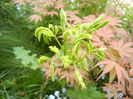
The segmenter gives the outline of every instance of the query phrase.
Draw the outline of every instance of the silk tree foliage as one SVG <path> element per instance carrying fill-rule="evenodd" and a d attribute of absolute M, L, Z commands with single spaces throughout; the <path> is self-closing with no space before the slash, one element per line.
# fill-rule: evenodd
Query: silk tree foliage
<path fill-rule="evenodd" d="M 89 23 L 78 24 L 72 27 L 73 26 L 67 26 L 66 24 L 67 20 L 66 18 L 66 14 L 63 9 L 61 9 L 60 14 L 60 26 L 50 24 L 49 27 L 38 27 L 35 32 L 35 37 L 37 37 L 39 41 L 43 38 L 43 41 L 44 39 L 45 43 L 49 43 L 51 41 L 56 40 L 60 47 L 59 49 L 57 46 L 51 46 L 49 47 L 52 52 L 54 52 L 54 53 L 53 57 L 41 56 L 38 61 L 44 69 L 45 67 L 47 73 L 45 73 L 46 78 L 50 78 L 49 77 L 54 81 L 56 76 L 57 77 L 61 80 L 65 78 L 67 83 L 69 83 L 73 86 L 77 84 L 80 85 L 84 90 L 86 87 L 84 80 L 88 77 L 85 74 L 88 72 L 90 67 L 89 62 L 90 58 L 89 56 L 94 59 L 94 58 L 102 60 L 105 56 L 103 52 L 104 49 L 98 48 L 94 48 L 91 41 L 92 37 L 92 33 L 100 28 L 101 28 L 106 25 L 109 21 L 109 20 L 102 22 L 101 21 L 104 17 L 104 15 L 102 15 L 96 19 L 93 23 L 89 24 Z M 61 74 L 65 74 L 62 72 L 66 71 L 68 74 L 71 67 L 72 69 L 72 74 L 74 74 L 70 76 L 74 76 L 74 81 L 71 81 L 70 77 Z M 62 41 L 59 40 L 60 36 L 62 39 Z"/>

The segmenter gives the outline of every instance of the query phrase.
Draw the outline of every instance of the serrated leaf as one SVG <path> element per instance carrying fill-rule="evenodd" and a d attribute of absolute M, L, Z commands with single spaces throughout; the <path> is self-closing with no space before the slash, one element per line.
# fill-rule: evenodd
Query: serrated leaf
<path fill-rule="evenodd" d="M 54 63 L 55 62 L 51 61 L 50 66 L 50 72 L 52 81 L 54 81 Z"/>
<path fill-rule="evenodd" d="M 48 28 L 42 27 L 38 27 L 40 28 L 37 28 L 34 34 L 37 38 L 38 37 L 39 42 L 41 39 L 42 34 L 45 42 L 46 41 L 47 44 L 49 39 L 50 41 L 51 37 L 55 37 L 55 36 L 52 31 Z"/>
<path fill-rule="evenodd" d="M 104 14 L 101 15 L 91 24 L 94 25 L 100 22 L 105 16 Z"/>
<path fill-rule="evenodd" d="M 77 43 L 75 46 L 74 51 L 77 56 L 79 51 L 80 45 L 80 43 Z"/>
<path fill-rule="evenodd" d="M 76 43 L 81 41 L 85 39 L 91 39 L 93 37 L 89 34 L 82 33 L 78 35 L 73 43 L 73 44 L 77 44 Z"/>
<path fill-rule="evenodd" d="M 50 58 L 45 56 L 41 56 L 38 60 L 38 63 L 41 64 L 45 61 L 50 60 Z"/>
<path fill-rule="evenodd" d="M 62 26 L 64 26 L 66 23 L 67 22 L 66 15 L 65 11 L 62 9 L 60 11 L 60 21 Z"/>
<path fill-rule="evenodd" d="M 59 49 L 55 46 L 50 46 L 50 48 L 49 46 L 50 50 L 56 54 L 60 54 L 60 53 Z"/>
<path fill-rule="evenodd" d="M 85 83 L 84 83 L 81 75 L 77 67 L 75 65 L 74 70 L 75 68 L 75 74 L 78 80 L 78 83 L 81 85 L 82 89 L 86 89 Z"/>
<path fill-rule="evenodd" d="M 88 43 L 84 41 L 81 42 L 84 44 L 84 45 L 88 54 L 89 53 L 91 52 L 91 49 Z"/>
<path fill-rule="evenodd" d="M 13 50 L 13 52 L 16 57 L 17 60 L 18 58 L 25 67 L 29 67 L 33 69 L 36 69 L 38 65 L 37 62 L 37 57 L 36 56 L 38 55 L 34 54 L 30 55 L 31 53 L 31 51 L 30 50 L 26 50 L 22 47 L 14 47 Z"/>
<path fill-rule="evenodd" d="M 71 61 L 68 56 L 61 56 L 61 60 L 63 65 L 64 65 L 65 68 L 69 66 L 71 62 Z"/>
<path fill-rule="evenodd" d="M 50 23 L 48 27 L 54 32 L 54 26 L 51 24 Z"/>

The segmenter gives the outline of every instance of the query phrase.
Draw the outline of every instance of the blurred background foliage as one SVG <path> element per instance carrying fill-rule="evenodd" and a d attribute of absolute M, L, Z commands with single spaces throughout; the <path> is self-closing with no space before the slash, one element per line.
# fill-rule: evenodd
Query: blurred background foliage
<path fill-rule="evenodd" d="M 25 67 L 21 62 L 21 61 L 16 59 L 14 54 L 13 53 L 13 48 L 16 47 L 22 47 L 27 50 L 29 50 L 32 52 L 28 55 L 36 54 L 37 56 L 35 57 L 39 57 L 42 54 L 47 56 L 51 56 L 53 54 L 48 50 L 48 45 L 43 42 L 44 41 L 38 42 L 34 35 L 33 35 L 36 28 L 40 26 L 48 26 L 49 22 L 51 24 L 59 24 L 59 16 L 54 15 L 52 16 L 46 15 L 42 15 L 42 20 L 41 22 L 33 23 L 35 22 L 30 22 L 29 17 L 29 16 L 33 14 L 34 12 L 32 9 L 32 4 L 30 7 L 29 5 L 25 6 L 20 6 L 19 4 L 15 4 L 14 5 L 13 0 L 0 0 L 0 99 L 46 99 L 44 98 L 48 93 L 48 95 L 52 94 L 56 90 L 60 90 L 65 87 L 63 83 L 64 82 L 60 83 L 57 81 L 53 83 L 52 81 L 50 82 L 46 82 L 41 69 L 32 69 L 29 67 Z M 133 8 L 127 5 L 119 3 L 116 3 L 118 1 L 112 0 L 65 0 L 65 5 L 64 9 L 67 10 L 74 11 L 78 11 L 80 12 L 76 15 L 82 18 L 88 15 L 93 14 L 97 16 L 107 11 L 107 9 L 111 10 L 112 5 L 111 4 L 115 2 L 116 4 L 113 4 L 113 7 L 116 8 L 119 6 L 121 7 L 119 8 L 124 10 L 124 14 L 120 15 L 115 11 L 108 13 L 118 17 L 123 20 L 122 26 L 131 34 L 132 34 L 133 20 Z M 91 89 L 93 94 L 95 93 L 94 89 Z M 52 41 L 49 45 L 54 45 Z M 46 87 L 46 83 L 48 83 L 47 85 Z M 58 9 L 57 12 L 59 12 Z M 93 98 L 96 99 L 98 98 Z"/>

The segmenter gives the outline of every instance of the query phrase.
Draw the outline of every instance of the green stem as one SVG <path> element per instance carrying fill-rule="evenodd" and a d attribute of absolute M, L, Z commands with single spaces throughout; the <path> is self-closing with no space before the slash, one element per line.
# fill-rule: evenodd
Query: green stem
<path fill-rule="evenodd" d="M 55 37 L 56 40 L 60 47 L 62 48 L 62 46 L 58 39 Z"/>

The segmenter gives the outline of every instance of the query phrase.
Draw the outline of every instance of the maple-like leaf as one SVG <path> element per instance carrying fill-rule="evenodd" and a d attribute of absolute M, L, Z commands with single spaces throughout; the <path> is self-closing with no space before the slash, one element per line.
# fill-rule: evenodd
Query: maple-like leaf
<path fill-rule="evenodd" d="M 105 48 L 104 42 L 101 40 L 100 39 L 97 35 L 93 35 L 92 42 L 94 47 Z"/>
<path fill-rule="evenodd" d="M 38 6 L 39 5 L 39 1 L 35 0 L 37 1 L 32 1 L 31 4 L 34 5 Z"/>
<path fill-rule="evenodd" d="M 132 96 L 133 96 L 133 79 L 131 79 L 131 81 L 128 85 L 127 87 L 126 85 L 127 91 L 129 93 L 126 93 Z"/>
<path fill-rule="evenodd" d="M 72 10 L 67 10 L 66 12 L 67 16 L 72 16 L 78 14 L 80 12 L 78 10 L 70 11 Z"/>
<path fill-rule="evenodd" d="M 67 68 L 70 70 L 66 71 L 67 70 L 63 71 L 62 72 L 60 76 L 59 80 L 61 80 L 65 78 L 67 83 L 69 84 L 70 82 L 70 85 L 74 86 L 74 82 L 76 81 L 76 78 L 73 67 L 71 66 Z"/>
<path fill-rule="evenodd" d="M 82 23 L 81 19 L 75 15 L 71 15 L 70 17 L 70 14 L 67 18 L 68 22 L 68 24 L 73 25 Z"/>
<path fill-rule="evenodd" d="M 123 39 L 127 39 L 125 40 L 129 39 L 129 36 L 127 31 L 123 28 L 116 28 L 118 27 L 114 28 L 114 33 L 119 37 Z"/>
<path fill-rule="evenodd" d="M 43 69 L 44 75 L 46 78 L 47 79 L 51 78 L 50 77 L 50 63 L 48 62 L 46 62 L 42 65 Z"/>
<path fill-rule="evenodd" d="M 124 22 L 116 17 L 106 16 L 103 20 L 103 21 L 108 20 L 109 20 L 111 21 L 107 24 L 113 27 L 118 26 L 116 25 L 120 25 L 118 24 Z"/>
<path fill-rule="evenodd" d="M 112 84 L 106 84 L 104 85 L 106 86 L 102 87 L 105 91 L 109 91 L 108 92 L 105 96 L 106 97 L 115 99 L 119 99 L 119 95 L 118 97 L 119 92 L 122 92 L 124 95 L 125 91 L 124 85 L 123 87 L 122 84 L 114 83 Z"/>
<path fill-rule="evenodd" d="M 38 15 L 34 14 L 30 16 L 29 17 L 29 18 L 31 22 L 34 21 L 36 23 L 40 21 L 41 22 L 42 21 L 42 17 Z"/>
<path fill-rule="evenodd" d="M 90 15 L 83 17 L 83 18 L 82 22 L 85 23 L 89 23 L 93 22 L 96 18 L 96 16 L 94 15 Z"/>
<path fill-rule="evenodd" d="M 131 67 L 130 72 L 130 76 L 133 76 L 133 64 L 129 67 Z"/>
<path fill-rule="evenodd" d="M 54 8 L 58 10 L 60 10 L 60 9 L 65 7 L 65 3 L 59 0 L 57 4 Z M 59 3 L 59 1 L 60 1 L 60 2 Z"/>
<path fill-rule="evenodd" d="M 17 4 L 21 6 L 24 6 L 25 4 L 24 0 L 14 0 L 14 2 L 12 3 Z"/>
<path fill-rule="evenodd" d="M 111 6 L 106 6 L 105 11 L 105 12 L 107 15 L 111 15 L 115 13 L 115 15 L 121 16 L 122 14 L 123 16 L 123 12 L 120 8 L 119 10 L 119 7 L 114 6 L 110 5 Z M 111 10 L 110 11 L 110 9 L 111 9 Z"/>
<path fill-rule="evenodd" d="M 74 11 L 67 10 L 66 12 L 67 16 L 67 20 L 68 20 L 67 24 L 69 25 L 73 25 L 82 23 L 82 19 L 75 15 L 79 13 L 79 11 L 78 10 Z"/>
<path fill-rule="evenodd" d="M 39 7 L 33 7 L 32 10 L 36 12 L 41 13 L 45 10 L 44 9 Z"/>
<path fill-rule="evenodd" d="M 48 15 L 52 17 L 54 15 L 58 16 L 58 13 L 55 11 L 50 11 L 45 14 Z"/>
<path fill-rule="evenodd" d="M 97 64 L 94 66 L 94 68 L 100 65 L 104 65 L 103 72 L 102 73 L 98 78 L 98 79 L 104 75 L 108 73 L 109 73 L 110 78 L 109 76 L 109 82 L 111 83 L 115 78 L 117 75 L 118 81 L 119 83 L 120 81 L 123 85 L 125 83 L 125 79 L 126 80 L 130 81 L 129 76 L 127 72 L 124 68 L 114 61 L 108 59 L 104 59 L 106 60 L 101 61 Z"/>
<path fill-rule="evenodd" d="M 126 42 L 126 43 L 122 40 L 118 40 L 120 41 L 113 41 L 110 43 L 110 47 L 115 50 L 118 51 L 120 57 L 124 59 L 125 58 L 129 58 L 133 59 L 133 49 L 132 45 L 133 47 L 133 42 Z"/>
<path fill-rule="evenodd" d="M 74 85 L 77 80 L 77 78 L 74 71 L 74 67 L 73 66 L 69 66 L 68 69 L 69 70 L 63 70 L 60 76 L 59 80 L 61 80 L 65 78 L 67 83 L 71 85 L 71 86 L 75 86 Z M 80 74 L 82 75 L 83 79 L 89 79 L 87 77 L 88 73 L 85 71 L 81 69 L 79 69 Z"/>
<path fill-rule="evenodd" d="M 51 0 L 46 0 L 48 1 L 44 0 L 45 2 L 43 6 L 48 7 L 49 6 L 53 6 L 54 4 L 55 3 Z"/>
<path fill-rule="evenodd" d="M 131 99 L 131 98 L 127 96 L 122 99 Z"/>
<path fill-rule="evenodd" d="M 96 31 L 95 34 L 96 35 L 102 40 L 106 42 L 106 41 L 110 41 L 111 40 L 115 37 L 112 29 L 107 26 L 104 27 Z"/>

